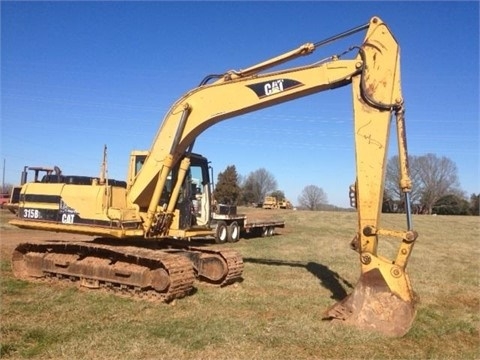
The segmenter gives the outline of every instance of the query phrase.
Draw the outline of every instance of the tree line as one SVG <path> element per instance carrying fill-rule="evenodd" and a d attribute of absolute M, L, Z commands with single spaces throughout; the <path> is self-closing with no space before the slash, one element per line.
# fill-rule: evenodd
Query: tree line
<path fill-rule="evenodd" d="M 480 194 L 473 193 L 469 197 L 460 187 L 458 176 L 458 170 L 455 162 L 444 156 L 440 157 L 430 153 L 425 155 L 419 156 L 409 155 L 408 159 L 412 186 L 410 197 L 413 212 L 419 214 L 460 215 L 480 215 L 480 204 L 479 206 Z M 405 207 L 404 198 L 399 187 L 399 182 L 400 176 L 398 166 L 398 156 L 394 156 L 389 159 L 387 164 L 385 186 L 383 208 L 383 212 L 405 212 Z"/>
<path fill-rule="evenodd" d="M 261 205 L 266 196 L 273 196 L 279 199 L 286 199 L 284 191 L 278 189 L 277 182 L 273 174 L 264 168 L 261 168 L 251 172 L 244 178 L 237 173 L 235 165 L 230 165 L 223 171 L 218 174 L 214 192 L 214 197 L 218 203 L 234 205 L 243 205 L 252 206 Z M 301 208 L 312 210 L 318 210 L 323 206 L 328 204 L 327 195 L 321 188 L 315 185 L 308 185 L 303 190 L 298 199 L 298 203 Z"/>
<path fill-rule="evenodd" d="M 472 194 L 468 197 L 466 193 L 460 189 L 457 166 L 452 160 L 444 156 L 439 157 L 434 154 L 428 154 L 420 156 L 410 155 L 408 158 L 412 188 L 410 195 L 410 200 L 413 212 L 419 214 L 460 215 L 480 215 L 480 194 Z M 264 168 L 256 170 L 243 177 L 238 174 L 234 165 L 228 165 L 225 171 L 218 173 L 217 182 L 214 192 L 215 199 L 220 203 L 242 205 L 261 204 L 266 195 L 279 198 L 285 198 L 284 191 L 277 189 L 277 182 L 274 176 Z M 400 176 L 398 162 L 398 156 L 392 156 L 387 164 L 382 212 L 405 212 L 405 201 L 399 185 Z M 311 210 L 319 210 L 329 208 L 327 195 L 323 189 L 316 185 L 306 185 L 297 199 L 299 208 Z"/>

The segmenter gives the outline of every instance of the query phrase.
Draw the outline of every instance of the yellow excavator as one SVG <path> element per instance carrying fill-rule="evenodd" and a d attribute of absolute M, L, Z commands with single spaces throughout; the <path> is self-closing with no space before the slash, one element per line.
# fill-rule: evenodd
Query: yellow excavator
<path fill-rule="evenodd" d="M 219 227 L 212 219 L 212 200 L 207 159 L 193 152 L 195 140 L 207 128 L 223 120 L 295 99 L 348 85 L 352 88 L 356 166 L 356 179 L 350 190 L 350 198 L 358 213 L 358 226 L 352 246 L 358 253 L 361 277 L 350 296 L 326 310 L 325 319 L 339 320 L 391 336 L 402 336 L 410 329 L 415 316 L 415 298 L 406 268 L 417 234 L 412 227 L 409 195 L 411 188 L 408 166 L 404 115 L 405 109 L 401 90 L 400 67 L 400 48 L 387 25 L 379 17 L 372 17 L 369 22 L 316 43 L 307 43 L 293 50 L 243 70 L 208 76 L 196 87 L 178 99 L 168 111 L 149 151 L 132 151 L 127 181 L 109 180 L 105 155 L 100 176 L 95 177 L 49 174 L 39 182 L 25 183 L 21 189 L 17 217 L 10 223 L 22 228 L 91 235 L 99 237 L 92 241 L 26 242 L 17 246 L 11 259 L 14 275 L 24 279 L 45 278 L 74 281 L 91 288 L 104 288 L 167 301 L 190 294 L 195 278 L 223 286 L 242 278 L 243 260 L 237 251 L 212 246 L 193 246 L 190 240 L 211 235 Z M 390 126 L 394 117 L 396 126 L 400 175 L 399 185 L 406 197 L 406 230 L 384 229 L 380 224 Z M 322 46 L 361 31 L 365 32 L 363 43 L 342 53 L 308 65 L 274 70 L 272 68 L 302 56 L 309 55 Z M 377 254 L 380 238 L 396 238 L 399 242 L 398 252 L 392 260 Z"/>

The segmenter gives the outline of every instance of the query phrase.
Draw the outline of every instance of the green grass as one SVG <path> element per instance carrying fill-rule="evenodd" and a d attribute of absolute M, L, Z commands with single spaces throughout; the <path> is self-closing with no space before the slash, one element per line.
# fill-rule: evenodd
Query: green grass
<path fill-rule="evenodd" d="M 244 282 L 220 289 L 197 283 L 195 294 L 169 304 L 159 304 L 117 297 L 113 295 L 66 286 L 24 282 L 13 278 L 8 258 L 0 263 L 1 275 L 1 358 L 103 359 L 108 358 L 131 359 L 390 359 L 479 359 L 480 336 L 479 251 L 478 246 L 480 217 L 414 216 L 414 226 L 420 235 L 409 263 L 408 270 L 415 290 L 420 298 L 416 319 L 410 332 L 402 338 L 392 339 L 346 326 L 321 320 L 323 311 L 346 293 L 350 293 L 359 276 L 357 255 L 347 246 L 355 231 L 356 213 L 283 211 L 279 213 L 288 223 L 280 236 L 244 240 L 227 246 L 238 249 L 245 258 Z M 386 226 L 402 229 L 405 221 L 403 215 L 385 215 L 382 219 Z M 397 245 L 391 242 L 381 245 L 388 251 Z"/>

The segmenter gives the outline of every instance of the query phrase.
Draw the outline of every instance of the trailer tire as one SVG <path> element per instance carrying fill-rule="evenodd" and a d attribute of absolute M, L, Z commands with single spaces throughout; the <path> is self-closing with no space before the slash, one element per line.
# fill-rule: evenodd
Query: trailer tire
<path fill-rule="evenodd" d="M 261 231 L 261 237 L 267 237 L 268 235 L 268 227 L 263 227 Z"/>
<path fill-rule="evenodd" d="M 267 236 L 273 236 L 275 232 L 275 230 L 273 226 L 267 228 L 269 229 L 267 230 L 268 234 Z"/>
<path fill-rule="evenodd" d="M 219 221 L 217 224 L 215 235 L 215 242 L 221 244 L 227 242 L 229 236 L 228 235 L 228 228 L 225 222 L 223 221 Z"/>
<path fill-rule="evenodd" d="M 235 221 L 233 221 L 228 227 L 228 242 L 235 242 L 239 241 L 240 237 L 240 228 L 237 222 Z"/>

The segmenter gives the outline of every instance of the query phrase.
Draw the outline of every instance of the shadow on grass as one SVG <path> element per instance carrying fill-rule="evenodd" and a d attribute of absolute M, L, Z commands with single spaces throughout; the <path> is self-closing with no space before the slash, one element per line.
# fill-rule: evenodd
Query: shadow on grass
<path fill-rule="evenodd" d="M 329 298 L 339 301 L 344 299 L 348 295 L 346 289 L 353 289 L 353 285 L 345 279 L 340 276 L 337 272 L 333 271 L 324 265 L 312 262 L 306 263 L 278 260 L 255 258 L 243 258 L 244 262 L 265 265 L 280 266 L 299 267 L 304 268 L 319 279 L 321 285 L 333 294 Z"/>
<path fill-rule="evenodd" d="M 343 278 L 336 272 L 324 265 L 312 262 L 305 263 L 292 261 L 287 261 L 270 259 L 252 258 L 243 258 L 243 261 L 246 262 L 266 265 L 298 267 L 304 268 L 319 279 L 321 285 L 333 294 L 329 298 L 339 301 L 347 297 L 347 289 L 353 289 L 353 285 Z M 192 245 L 198 248 L 211 245 L 207 242 L 198 242 L 192 241 L 187 244 L 183 241 L 179 240 L 164 240 L 160 242 L 142 239 L 129 239 L 121 240 L 105 238 L 97 238 L 92 242 L 97 243 L 110 245 L 137 246 L 153 249 L 164 249 L 165 245 L 180 248 L 187 248 Z"/>

